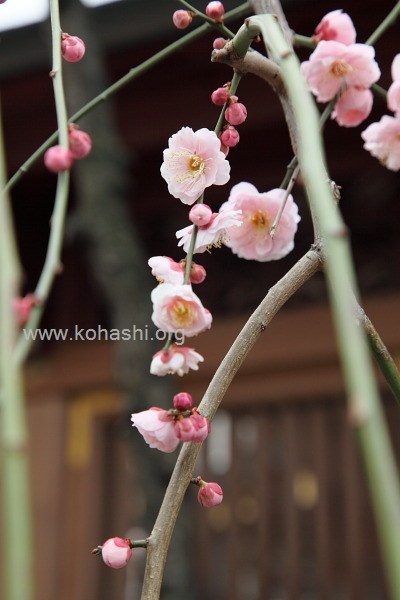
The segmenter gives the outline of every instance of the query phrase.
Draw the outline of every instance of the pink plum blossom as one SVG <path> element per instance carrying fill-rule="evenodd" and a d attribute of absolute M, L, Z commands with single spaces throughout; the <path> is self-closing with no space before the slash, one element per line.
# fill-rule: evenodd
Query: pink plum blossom
<path fill-rule="evenodd" d="M 63 172 L 70 169 L 72 167 L 74 160 L 71 151 L 63 146 L 59 145 L 56 145 L 51 147 L 45 152 L 44 157 L 44 163 L 47 169 L 55 173 Z"/>
<path fill-rule="evenodd" d="M 165 283 L 160 285 L 152 291 L 151 297 L 153 304 L 153 310 L 152 319 L 155 325 L 160 329 L 169 333 L 180 332 L 186 336 L 191 337 L 211 327 L 212 317 L 210 312 L 204 308 L 199 298 L 192 290 L 191 285 L 174 285 Z"/>
<path fill-rule="evenodd" d="M 225 11 L 224 5 L 219 1 L 212 1 L 207 4 L 206 9 L 206 15 L 212 19 L 213 19 L 218 22 L 223 22 L 223 18 Z"/>
<path fill-rule="evenodd" d="M 269 235 L 270 230 L 285 195 L 285 189 L 274 189 L 265 193 L 260 193 L 254 185 L 243 181 L 233 187 L 228 201 L 222 205 L 221 209 L 241 209 L 241 213 L 242 227 L 235 226 L 228 228 L 228 239 L 225 243 L 236 254 L 242 258 L 256 260 L 261 262 L 280 259 L 288 254 L 294 248 L 294 237 L 297 230 L 297 224 L 300 220 L 297 207 L 291 195 L 289 195 L 277 229 L 273 238 Z"/>
<path fill-rule="evenodd" d="M 160 376 L 164 376 L 168 374 L 175 374 L 182 376 L 188 373 L 190 369 L 195 370 L 199 369 L 198 363 L 203 362 L 204 360 L 203 356 L 196 352 L 193 348 L 171 344 L 167 351 L 162 350 L 156 353 L 153 357 L 150 368 L 151 374 Z"/>
<path fill-rule="evenodd" d="M 154 256 L 147 261 L 152 270 L 152 274 L 156 277 L 158 281 L 178 285 L 183 284 L 184 278 L 184 266 L 180 263 L 175 262 L 172 258 L 165 256 Z"/>
<path fill-rule="evenodd" d="M 131 418 L 133 426 L 137 428 L 139 432 L 143 437 L 146 443 L 152 448 L 156 448 L 167 453 L 173 452 L 179 444 L 179 439 L 176 434 L 173 416 L 167 411 L 157 407 L 153 407 L 148 410 L 132 414 Z"/>
<path fill-rule="evenodd" d="M 323 18 L 315 30 L 313 38 L 316 43 L 320 42 L 321 40 L 330 41 L 337 41 L 347 45 L 354 44 L 356 40 L 356 32 L 352 20 L 349 15 L 340 9 L 329 12 Z"/>
<path fill-rule="evenodd" d="M 184 278 L 186 266 L 186 260 L 182 260 L 178 263 L 171 258 L 166 256 L 156 256 L 149 259 L 148 264 L 152 269 L 152 273 L 161 283 L 170 283 L 176 285 L 180 285 L 184 283 Z M 206 276 L 206 271 L 202 266 L 192 262 L 190 276 L 190 282 L 196 284 L 202 283 Z"/>
<path fill-rule="evenodd" d="M 102 557 L 106 565 L 112 568 L 117 569 L 125 567 L 131 558 L 132 552 L 130 541 L 131 540 L 118 537 L 114 537 L 107 540 L 102 546 L 101 551 Z"/>
<path fill-rule="evenodd" d="M 206 439 L 210 430 L 210 425 L 207 419 L 201 415 L 196 410 L 188 417 L 182 418 L 178 418 L 175 423 L 175 429 L 177 437 L 183 442 L 201 442 Z"/>
<path fill-rule="evenodd" d="M 85 44 L 82 39 L 76 36 L 71 36 L 67 33 L 63 33 L 61 45 L 62 55 L 65 60 L 69 62 L 76 62 L 80 61 L 83 57 L 85 53 Z"/>
<path fill-rule="evenodd" d="M 89 134 L 81 130 L 80 130 L 79 126 L 70 123 L 68 137 L 69 141 L 69 148 L 71 152 L 73 158 L 78 160 L 86 157 L 90 153 L 92 146 L 92 140 Z"/>
<path fill-rule="evenodd" d="M 194 253 L 200 253 L 205 252 L 211 246 L 219 247 L 227 241 L 227 229 L 235 225 L 241 227 L 241 211 L 230 208 L 222 209 L 217 213 L 213 213 L 211 220 L 205 225 L 198 227 L 196 240 L 194 249 Z M 178 246 L 183 246 L 184 252 L 188 252 L 193 231 L 193 224 L 176 232 L 176 237 L 179 239 Z"/>
<path fill-rule="evenodd" d="M 206 188 L 212 185 L 224 185 L 230 178 L 230 166 L 220 148 L 220 141 L 215 133 L 205 128 L 194 131 L 188 127 L 184 127 L 169 138 L 169 148 L 163 152 L 164 161 L 161 167 L 161 174 L 168 184 L 169 193 L 176 198 L 180 199 L 183 203 L 191 205 L 200 197 Z"/>
<path fill-rule="evenodd" d="M 336 104 L 331 118 L 336 120 L 339 125 L 346 127 L 353 127 L 357 126 L 367 118 L 372 110 L 373 100 L 372 92 L 368 89 L 360 89 L 352 87 L 342 93 Z"/>
<path fill-rule="evenodd" d="M 218 483 L 212 482 L 206 482 L 201 480 L 198 485 L 199 485 L 198 498 L 199 503 L 204 507 L 211 507 L 219 505 L 223 499 L 223 493 L 222 489 Z"/>
<path fill-rule="evenodd" d="M 400 119 L 386 115 L 384 115 L 379 122 L 373 123 L 364 130 L 361 135 L 364 140 L 364 148 L 370 152 L 375 157 L 379 159 L 381 163 L 391 170 L 396 171 L 400 170 Z"/>
<path fill-rule="evenodd" d="M 173 22 L 175 26 L 179 29 L 184 29 L 188 27 L 191 23 L 192 21 L 192 16 L 191 12 L 184 10 L 178 10 L 173 13 Z"/>
<path fill-rule="evenodd" d="M 400 116 L 400 54 L 397 54 L 394 59 L 392 63 L 391 70 L 393 82 L 389 88 L 387 96 L 387 103 L 389 109 L 396 113 L 396 116 Z"/>
<path fill-rule="evenodd" d="M 334 98 L 336 94 L 350 87 L 368 88 L 380 78 L 380 70 L 374 58 L 375 52 L 373 48 L 364 44 L 355 44 L 347 45 L 334 41 L 321 41 L 311 55 L 309 60 L 302 63 L 301 70 L 312 92 L 319 102 L 327 102 Z"/>

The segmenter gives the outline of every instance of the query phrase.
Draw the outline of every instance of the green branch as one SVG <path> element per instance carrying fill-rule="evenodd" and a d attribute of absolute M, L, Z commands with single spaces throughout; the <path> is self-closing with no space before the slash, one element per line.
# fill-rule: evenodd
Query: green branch
<path fill-rule="evenodd" d="M 333 197 L 325 175 L 324 153 L 317 110 L 301 76 L 299 62 L 292 49 L 286 42 L 277 22 L 271 14 L 248 19 L 250 30 L 257 29 L 263 36 L 264 41 L 279 63 L 289 96 L 292 101 L 299 132 L 299 162 L 310 202 L 317 216 L 320 227 L 325 257 L 325 269 L 342 364 L 348 395 L 349 410 L 354 425 L 358 431 L 358 437 L 367 472 L 368 482 L 382 548 L 391 597 L 396 600 L 400 597 L 400 495 L 397 471 L 383 415 L 368 353 L 368 348 L 363 330 L 357 324 L 351 290 L 356 286 L 347 231 Z"/>

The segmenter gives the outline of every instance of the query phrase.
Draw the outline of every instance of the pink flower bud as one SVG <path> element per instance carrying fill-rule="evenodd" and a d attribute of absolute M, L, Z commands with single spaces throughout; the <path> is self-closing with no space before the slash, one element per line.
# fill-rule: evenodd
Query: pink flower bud
<path fill-rule="evenodd" d="M 191 23 L 192 21 L 192 16 L 191 12 L 184 10 L 178 10 L 173 13 L 173 22 L 175 26 L 179 29 L 184 29 L 188 27 Z"/>
<path fill-rule="evenodd" d="M 55 145 L 47 150 L 44 155 L 44 163 L 47 168 L 51 171 L 55 173 L 63 172 L 71 168 L 73 161 L 73 157 L 71 151 L 67 148 L 60 145 Z"/>
<path fill-rule="evenodd" d="M 225 12 L 225 11 L 224 7 L 222 3 L 218 1 L 212 1 L 207 5 L 206 10 L 206 14 L 209 18 L 213 19 L 218 22 L 223 22 L 223 16 Z"/>
<path fill-rule="evenodd" d="M 208 224 L 211 219 L 213 214 L 212 210 L 208 205 L 204 204 L 195 204 L 191 209 L 189 213 L 189 220 L 194 224 L 200 227 Z"/>
<path fill-rule="evenodd" d="M 210 431 L 210 424 L 208 420 L 197 412 L 197 408 L 194 408 L 192 414 L 187 417 L 177 419 L 174 425 L 175 429 L 175 433 L 178 439 L 183 442 L 194 442 L 198 443 L 204 441 L 207 437 Z"/>
<path fill-rule="evenodd" d="M 190 410 L 193 404 L 192 397 L 189 393 L 183 392 L 182 393 L 176 394 L 173 399 L 173 404 L 174 408 L 180 411 L 183 411 Z"/>
<path fill-rule="evenodd" d="M 211 507 L 216 506 L 222 502 L 223 498 L 223 493 L 222 489 L 218 483 L 213 482 L 209 483 L 202 480 L 198 484 L 200 488 L 198 492 L 198 500 L 200 504 L 204 507 Z"/>
<path fill-rule="evenodd" d="M 223 105 L 228 101 L 230 97 L 229 90 L 227 87 L 220 87 L 211 94 L 211 98 L 212 102 L 216 105 L 222 106 Z"/>
<path fill-rule="evenodd" d="M 125 567 L 131 558 L 132 552 L 129 539 L 125 539 L 118 537 L 108 539 L 103 545 L 101 550 L 102 554 L 102 557 L 106 565 L 115 569 L 119 569 Z"/>
<path fill-rule="evenodd" d="M 80 38 L 75 36 L 71 36 L 67 33 L 63 33 L 61 45 L 62 55 L 65 60 L 69 62 L 76 62 L 80 61 L 83 57 L 85 53 L 85 43 Z"/>
<path fill-rule="evenodd" d="M 246 119 L 247 115 L 247 110 L 243 103 L 235 102 L 226 109 L 225 114 L 225 118 L 228 123 L 232 125 L 239 125 L 243 123 Z"/>
<path fill-rule="evenodd" d="M 92 140 L 90 136 L 85 132 L 79 129 L 78 125 L 71 124 L 69 127 L 69 146 L 73 159 L 81 159 L 85 157 L 90 153 L 92 146 Z"/>
<path fill-rule="evenodd" d="M 32 308 L 38 304 L 38 299 L 35 295 L 31 293 L 23 297 L 14 298 L 13 303 L 13 307 L 17 317 L 19 325 L 23 325 L 29 320 Z"/>
<path fill-rule="evenodd" d="M 232 147 L 236 146 L 239 142 L 240 140 L 240 136 L 238 132 L 233 126 L 228 126 L 222 133 L 220 137 L 221 142 L 226 146 L 228 147 Z"/>
<path fill-rule="evenodd" d="M 227 40 L 221 37 L 219 37 L 215 39 L 213 43 L 213 48 L 216 49 L 223 49 L 225 46 L 227 42 Z"/>
<path fill-rule="evenodd" d="M 206 277 L 206 270 L 200 265 L 196 263 L 192 263 L 191 267 L 190 278 L 190 282 L 193 284 L 199 284 L 203 282 Z"/>

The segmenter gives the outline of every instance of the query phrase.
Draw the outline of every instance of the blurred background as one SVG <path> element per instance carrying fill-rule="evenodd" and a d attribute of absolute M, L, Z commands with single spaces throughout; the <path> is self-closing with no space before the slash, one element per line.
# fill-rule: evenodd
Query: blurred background
<path fill-rule="evenodd" d="M 387 597 L 365 481 L 348 415 L 322 274 L 316 276 L 291 299 L 255 346 L 227 394 L 202 453 L 196 474 L 221 484 L 225 493 L 223 505 L 207 510 L 197 506 L 196 489 L 190 489 L 172 543 L 162 600 L 382 600 Z M 215 318 L 212 329 L 191 342 L 206 359 L 199 372 L 180 378 L 156 378 L 149 375 L 150 359 L 163 342 L 66 341 L 37 343 L 26 367 L 26 389 L 30 429 L 36 546 L 35 560 L 37 600 L 129 600 L 139 597 L 145 550 L 137 549 L 127 569 L 115 572 L 90 555 L 91 549 L 112 536 L 142 538 L 149 535 L 176 457 L 151 451 L 131 427 L 129 414 L 153 405 L 169 407 L 173 393 L 188 390 L 198 404 L 217 366 L 245 321 L 267 292 L 314 242 L 308 209 L 300 186 L 292 192 L 302 213 L 294 251 L 280 262 L 262 263 L 239 260 L 226 247 L 198 258 L 208 274 L 198 293 Z M 63 272 L 57 279 L 42 322 L 45 328 L 143 328 L 153 332 L 149 294 L 155 283 L 147 266 L 148 257 L 160 254 L 180 259 L 174 232 L 187 224 L 187 208 L 170 196 L 159 171 L 167 138 L 183 126 L 214 128 L 219 110 L 210 101 L 211 92 L 231 79 L 230 68 L 209 62 L 215 33 L 211 31 L 120 90 L 79 122 L 94 140 L 92 155 L 74 167 L 63 255 Z M 325 129 L 331 178 L 341 187 L 341 207 L 350 232 L 364 306 L 397 361 L 400 355 L 399 304 L 400 295 L 399 178 L 362 149 L 361 127 L 348 131 L 329 121 Z M 186 33 L 173 28 L 171 14 L 181 6 L 171 0 L 121 0 L 110 3 L 61 0 L 62 30 L 85 39 L 87 51 L 81 64 L 63 63 L 69 115 L 134 67 Z M 56 128 L 52 83 L 48 5 L 33 24 L 2 24 L 0 52 L 1 93 L 9 175 L 13 173 Z M 239 97 L 249 111 L 239 145 L 230 152 L 231 180 L 227 186 L 207 190 L 206 201 L 216 210 L 227 199 L 231 185 L 247 180 L 263 191 L 279 186 L 292 155 L 278 97 L 261 81 L 248 74 L 239 87 Z M 56 179 L 38 160 L 13 189 L 12 199 L 24 276 L 22 294 L 33 291 L 42 267 L 47 245 Z M 368 3 L 351 0 L 340 6 L 330 1 L 283 1 L 289 23 L 295 32 L 310 36 L 324 14 L 340 7 L 352 16 L 360 42 L 364 41 L 392 8 L 392 2 Z M 376 45 L 382 87 L 390 86 L 390 64 L 398 49 L 398 23 Z M 382 391 L 396 453 L 400 454 L 399 409 L 382 383 Z M 387 112 L 384 101 L 377 97 L 368 124 Z M 226 11 L 240 3 L 225 1 Z M 235 31 L 241 22 L 228 25 Z M 304 61 L 309 52 L 298 52 Z"/>

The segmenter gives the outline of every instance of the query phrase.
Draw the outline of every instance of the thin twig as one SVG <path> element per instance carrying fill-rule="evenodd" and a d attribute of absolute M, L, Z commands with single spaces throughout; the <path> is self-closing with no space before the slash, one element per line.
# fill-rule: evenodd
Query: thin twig
<path fill-rule="evenodd" d="M 284 210 L 288 199 L 300 170 L 299 166 L 297 165 L 293 172 L 286 189 L 285 194 L 280 206 L 279 210 L 271 227 L 269 234 L 272 240 L 275 234 Z"/>

